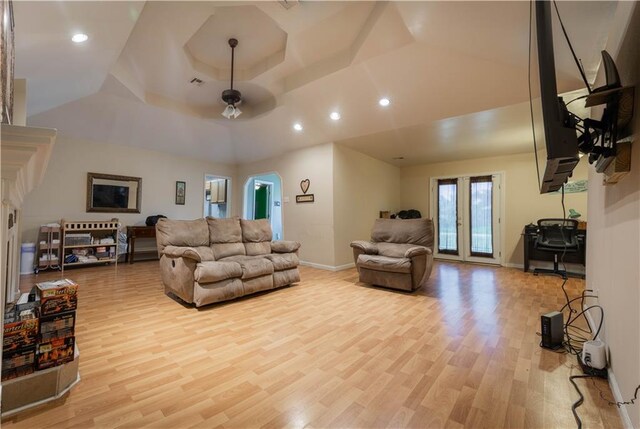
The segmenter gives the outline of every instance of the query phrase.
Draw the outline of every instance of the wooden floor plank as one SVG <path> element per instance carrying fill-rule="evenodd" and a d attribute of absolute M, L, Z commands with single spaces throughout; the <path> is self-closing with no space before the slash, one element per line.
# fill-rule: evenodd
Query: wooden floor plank
<path fill-rule="evenodd" d="M 272 428 L 289 427 L 385 427 L 510 428 L 572 427 L 574 423 L 570 407 L 577 397 L 568 380 L 570 374 L 579 372 L 574 358 L 539 348 L 539 315 L 560 308 L 564 301 L 559 278 L 534 276 L 515 269 L 438 262 L 426 286 L 412 294 L 372 287 L 358 283 L 355 268 L 334 273 L 301 266 L 302 281 L 294 286 L 196 310 L 164 295 L 157 262 L 139 262 L 135 264 L 67 270 L 64 275 L 80 284 L 76 331 L 80 354 L 81 382 L 61 399 L 2 421 L 4 428 L 23 428 L 258 427 Z M 608 406 L 590 380 L 580 380 L 586 401 L 579 411 L 588 427 L 621 427 L 616 409 Z M 60 273 L 43 273 L 21 277 L 23 290 L 37 282 L 60 277 Z M 571 296 L 579 296 L 585 281 L 571 279 L 566 286 Z M 606 382 L 596 381 L 597 387 L 611 397 Z"/>

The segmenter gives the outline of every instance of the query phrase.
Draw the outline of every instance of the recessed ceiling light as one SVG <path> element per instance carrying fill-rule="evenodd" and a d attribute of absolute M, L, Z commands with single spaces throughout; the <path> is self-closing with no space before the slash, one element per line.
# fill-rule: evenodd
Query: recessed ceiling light
<path fill-rule="evenodd" d="M 77 33 L 72 36 L 72 41 L 76 43 L 82 43 L 88 40 L 88 35 L 87 35 L 83 33 Z"/>
<path fill-rule="evenodd" d="M 340 113 L 335 111 L 330 114 L 330 118 L 335 121 L 339 120 L 341 117 Z"/>
<path fill-rule="evenodd" d="M 379 105 L 384 107 L 389 106 L 390 102 L 391 101 L 387 98 L 381 98 L 379 101 Z"/>
<path fill-rule="evenodd" d="M 299 123 L 296 123 L 293 125 L 293 129 L 297 131 L 301 131 L 303 130 L 303 126 Z"/>

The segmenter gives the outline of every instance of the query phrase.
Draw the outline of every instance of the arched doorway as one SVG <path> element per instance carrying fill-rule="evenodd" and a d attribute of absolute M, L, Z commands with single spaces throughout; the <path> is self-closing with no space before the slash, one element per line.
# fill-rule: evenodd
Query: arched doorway
<path fill-rule="evenodd" d="M 249 177 L 244 187 L 243 207 L 244 205 L 243 216 L 246 219 L 261 219 L 265 218 L 270 220 L 274 240 L 283 239 L 282 206 L 282 180 L 278 173 L 273 172 L 269 173 L 261 174 Z"/>

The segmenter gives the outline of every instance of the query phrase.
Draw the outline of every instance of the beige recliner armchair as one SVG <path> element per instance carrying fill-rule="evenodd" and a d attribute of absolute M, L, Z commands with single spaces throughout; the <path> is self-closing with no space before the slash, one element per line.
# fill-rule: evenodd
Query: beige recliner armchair
<path fill-rule="evenodd" d="M 355 241 L 351 243 L 353 251 L 355 263 L 359 273 L 359 280 L 365 283 L 408 291 L 413 291 L 417 289 L 429 278 L 433 264 L 434 227 L 431 219 L 376 219 L 371 234 L 371 241 Z"/>

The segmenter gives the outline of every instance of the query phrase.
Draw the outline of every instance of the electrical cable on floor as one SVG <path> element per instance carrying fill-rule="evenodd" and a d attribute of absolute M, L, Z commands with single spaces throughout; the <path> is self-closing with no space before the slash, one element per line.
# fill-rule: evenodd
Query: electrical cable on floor
<path fill-rule="evenodd" d="M 586 378 L 590 376 L 582 375 L 576 375 L 574 376 L 570 376 L 569 380 L 573 385 L 580 397 L 577 401 L 572 404 L 572 412 L 576 421 L 578 429 L 581 429 L 582 425 L 581 419 L 578 415 L 576 409 L 584 402 L 584 397 L 581 392 L 574 380 L 574 378 Z"/>
<path fill-rule="evenodd" d="M 601 399 L 607 402 L 607 404 L 612 406 L 614 405 L 620 409 L 623 405 L 634 405 L 635 401 L 638 399 L 638 395 L 640 391 L 640 384 L 636 387 L 633 398 L 627 401 L 622 401 L 616 402 L 609 399 L 604 396 L 604 392 L 594 383 L 596 382 L 592 380 L 592 384 L 599 393 Z"/>
<path fill-rule="evenodd" d="M 584 401 L 584 397 L 582 393 L 577 385 L 574 380 L 578 378 L 592 378 L 595 376 L 587 375 L 574 375 L 569 377 L 570 381 L 573 385 L 580 397 L 572 406 L 571 409 L 577 424 L 578 429 L 582 429 L 582 421 L 577 413 L 577 409 Z"/>

